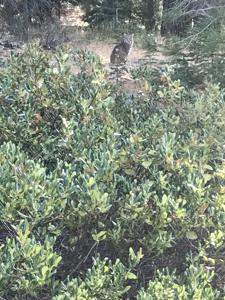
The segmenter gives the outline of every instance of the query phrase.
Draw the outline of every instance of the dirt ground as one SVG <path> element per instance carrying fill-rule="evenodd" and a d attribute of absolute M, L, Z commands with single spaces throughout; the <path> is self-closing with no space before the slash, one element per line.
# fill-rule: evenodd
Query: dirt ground
<path fill-rule="evenodd" d="M 56 40 L 56 46 L 66 43 L 74 50 L 80 48 L 84 48 L 96 54 L 100 57 L 102 63 L 106 69 L 110 72 L 110 54 L 117 41 L 109 39 L 106 41 L 97 38 L 93 38 L 89 31 L 85 31 L 86 24 L 82 22 L 82 11 L 69 9 L 64 11 L 59 24 L 55 25 L 55 27 L 52 25 L 47 28 L 37 29 L 30 33 L 30 35 L 36 38 L 37 36 L 43 43 L 50 42 L 51 44 L 51 39 Z M 161 63 L 160 60 L 164 60 L 164 56 L 160 53 L 156 54 L 150 56 L 148 52 L 144 49 L 139 48 L 135 43 L 135 37 L 134 40 L 134 46 L 127 63 L 128 69 L 130 70 L 141 65 L 147 64 L 154 59 L 153 66 Z M 10 57 L 12 52 L 21 52 L 26 47 L 26 43 L 14 37 L 3 34 L 0 40 L 0 64 L 6 62 L 8 57 Z M 140 90 L 140 85 L 135 82 L 129 71 L 123 78 L 122 90 L 126 93 L 131 94 L 137 94 Z M 79 68 L 72 59 L 70 65 L 71 71 L 75 73 L 79 72 Z M 48 40 L 47 36 L 50 36 L 49 41 Z"/>
<path fill-rule="evenodd" d="M 103 64 L 108 68 L 109 66 L 109 61 L 111 52 L 117 41 L 115 40 L 111 42 L 110 40 L 105 41 L 101 41 L 96 38 L 92 38 L 90 33 L 87 35 L 85 31 L 87 24 L 83 20 L 84 13 L 81 9 L 68 6 L 63 10 L 60 20 L 60 23 L 56 25 L 50 24 L 42 28 L 30 29 L 30 37 L 37 37 L 45 43 L 51 43 L 51 39 L 59 45 L 63 43 L 68 43 L 73 48 L 85 48 L 97 54 L 100 58 Z M 169 60 L 168 57 L 163 53 L 163 49 L 160 49 L 154 53 L 149 54 L 145 49 L 140 49 L 135 43 L 135 36 L 134 39 L 134 47 L 128 59 L 128 67 L 133 68 L 140 65 L 151 62 L 152 66 L 156 67 Z M 26 44 L 26 43 L 19 40 L 15 37 L 9 36 L 4 32 L 0 37 L 0 62 L 6 60 L 10 56 L 11 52 L 18 52 L 22 51 Z"/>

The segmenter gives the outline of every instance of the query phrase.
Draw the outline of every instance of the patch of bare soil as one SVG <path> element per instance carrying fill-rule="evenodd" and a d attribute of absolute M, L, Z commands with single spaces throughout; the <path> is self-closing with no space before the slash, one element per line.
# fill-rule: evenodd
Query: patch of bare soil
<path fill-rule="evenodd" d="M 90 33 L 86 35 L 85 28 L 88 24 L 84 22 L 84 12 L 78 7 L 74 7 L 71 5 L 64 5 L 59 24 L 46 24 L 40 28 L 32 28 L 29 30 L 30 34 L 30 38 L 34 37 L 39 39 L 41 43 L 46 49 L 50 50 L 53 44 L 53 48 L 64 43 L 68 43 L 71 48 L 75 50 L 79 48 L 84 48 L 97 54 L 100 58 L 102 63 L 108 71 L 110 68 L 110 54 L 117 41 L 112 42 L 108 41 L 103 41 L 90 38 Z M 159 68 L 164 63 L 168 61 L 168 57 L 163 52 L 163 48 L 154 53 L 149 54 L 146 50 L 138 48 L 135 44 L 135 37 L 134 40 L 134 47 L 128 59 L 127 66 L 128 64 L 128 69 L 132 69 L 140 65 L 151 63 L 152 68 Z M 12 38 L 4 34 L 0 40 L 0 62 L 5 60 L 10 56 L 11 52 L 20 52 L 24 47 L 24 43 L 19 42 Z M 76 73 L 79 69 L 71 59 L 70 65 L 72 71 Z M 125 79 L 132 81 L 131 77 L 128 73 Z M 4 45 L 8 43 L 10 45 Z"/>
<path fill-rule="evenodd" d="M 10 57 L 12 53 L 17 53 L 23 51 L 23 50 L 25 47 L 26 46 L 22 43 L 15 42 L 13 39 L 0 39 L 0 66 Z"/>
<path fill-rule="evenodd" d="M 109 66 L 110 53 L 111 55 L 112 50 L 116 43 L 113 44 L 109 43 L 105 43 L 101 41 L 92 41 L 88 46 L 87 44 L 87 49 L 94 52 L 95 53 L 100 57 L 103 64 L 107 66 L 108 64 Z M 128 66 L 134 67 L 140 64 L 140 62 L 142 62 L 146 60 L 148 55 L 147 51 L 144 50 L 139 48 L 134 47 L 128 59 Z"/>
<path fill-rule="evenodd" d="M 136 299 L 137 292 L 142 286 L 146 287 L 149 281 L 154 279 L 157 275 L 157 271 L 162 271 L 167 269 L 171 272 L 175 271 L 178 276 L 184 272 L 188 265 L 185 259 L 190 252 L 193 254 L 197 254 L 197 246 L 186 239 L 180 240 L 173 246 L 165 250 L 163 254 L 156 255 L 155 253 L 151 253 L 137 241 L 133 243 L 124 243 L 122 248 L 117 246 L 109 241 L 103 241 L 99 243 L 94 242 L 87 228 L 82 239 L 79 241 L 74 249 L 67 243 L 70 236 L 78 236 L 79 234 L 75 232 L 66 232 L 62 240 L 58 239 L 58 245 L 56 250 L 62 255 L 62 263 L 57 271 L 56 278 L 60 280 L 65 280 L 69 274 L 70 278 L 82 276 L 93 265 L 93 257 L 100 255 L 101 259 L 108 257 L 114 263 L 119 258 L 126 266 L 127 262 L 127 254 L 129 251 L 129 247 L 132 247 L 136 253 L 142 246 L 144 256 L 139 266 L 137 266 L 136 270 L 138 277 L 138 281 L 130 281 L 131 288 L 123 299 Z"/>
<path fill-rule="evenodd" d="M 108 42 L 99 41 L 93 40 L 85 40 L 79 42 L 79 46 L 83 47 L 95 53 L 100 57 L 103 64 L 107 66 L 109 64 L 109 60 L 111 52 L 116 43 L 112 44 Z M 61 24 L 66 27 L 74 28 L 74 32 L 76 31 L 75 27 L 79 27 L 80 30 L 88 25 L 87 23 L 83 21 L 84 16 L 84 12 L 78 7 L 66 6 L 64 9 L 61 19 Z M 148 53 L 145 50 L 134 47 L 129 59 L 128 65 L 132 66 L 138 65 L 142 61 L 146 59 Z M 71 41 L 76 48 L 76 41 L 73 42 L 73 38 L 71 36 Z"/>

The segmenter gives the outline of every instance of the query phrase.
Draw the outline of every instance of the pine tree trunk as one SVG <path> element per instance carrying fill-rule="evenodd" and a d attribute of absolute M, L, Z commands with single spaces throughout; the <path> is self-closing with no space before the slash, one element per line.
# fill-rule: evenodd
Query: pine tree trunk
<path fill-rule="evenodd" d="M 155 32 L 156 40 L 159 41 L 161 40 L 161 29 L 162 25 L 163 11 L 163 0 L 155 0 L 155 10 L 154 8 L 155 14 Z"/>
<path fill-rule="evenodd" d="M 155 27 L 154 9 L 155 5 L 155 0 L 144 0 L 143 3 L 142 12 L 144 20 L 145 25 L 147 30 L 153 30 Z"/>

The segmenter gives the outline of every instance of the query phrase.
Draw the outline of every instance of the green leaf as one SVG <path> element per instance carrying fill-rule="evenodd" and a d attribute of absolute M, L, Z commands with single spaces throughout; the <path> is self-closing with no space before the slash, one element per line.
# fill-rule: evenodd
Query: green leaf
<path fill-rule="evenodd" d="M 193 231 L 189 231 L 186 233 L 186 237 L 191 240 L 196 240 L 198 238 L 197 234 Z"/>
<path fill-rule="evenodd" d="M 45 277 L 49 269 L 47 266 L 43 266 L 41 270 L 42 275 Z"/>
<path fill-rule="evenodd" d="M 130 272 L 127 272 L 125 277 L 127 278 L 125 279 L 136 280 L 137 278 L 137 277 L 134 273 Z"/>
<path fill-rule="evenodd" d="M 94 177 L 90 177 L 88 182 L 88 186 L 91 187 L 96 183 L 95 180 L 95 178 Z"/>
<path fill-rule="evenodd" d="M 126 286 L 121 292 L 121 294 L 125 294 L 126 293 L 130 290 L 131 286 Z"/>
<path fill-rule="evenodd" d="M 134 250 L 131 248 L 129 248 L 129 255 L 131 260 L 136 260 L 136 256 Z"/>
<path fill-rule="evenodd" d="M 101 241 L 106 239 L 106 233 L 108 232 L 104 231 L 100 231 L 100 232 L 96 234 L 92 234 L 92 238 L 96 241 Z"/>
<path fill-rule="evenodd" d="M 147 170 L 152 163 L 152 161 L 143 161 L 142 164 Z"/>
<path fill-rule="evenodd" d="M 136 174 L 135 170 L 134 170 L 130 168 L 126 168 L 125 170 L 124 168 L 124 172 L 128 175 L 133 176 Z"/>

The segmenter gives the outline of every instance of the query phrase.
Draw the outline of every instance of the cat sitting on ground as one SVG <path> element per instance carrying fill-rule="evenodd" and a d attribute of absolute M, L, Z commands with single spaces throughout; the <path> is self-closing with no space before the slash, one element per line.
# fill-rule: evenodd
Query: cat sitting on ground
<path fill-rule="evenodd" d="M 126 64 L 127 59 L 132 50 L 133 44 L 133 34 L 129 35 L 128 34 L 124 34 L 119 44 L 116 45 L 113 50 L 111 54 L 110 59 L 111 64 L 117 65 L 122 64 Z"/>

